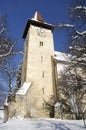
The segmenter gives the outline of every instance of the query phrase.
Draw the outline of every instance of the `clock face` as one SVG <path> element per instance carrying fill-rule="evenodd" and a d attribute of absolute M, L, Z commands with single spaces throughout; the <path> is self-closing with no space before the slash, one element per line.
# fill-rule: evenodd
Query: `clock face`
<path fill-rule="evenodd" d="M 37 30 L 37 34 L 40 36 L 45 36 L 45 29 L 42 28 L 38 28 Z"/>

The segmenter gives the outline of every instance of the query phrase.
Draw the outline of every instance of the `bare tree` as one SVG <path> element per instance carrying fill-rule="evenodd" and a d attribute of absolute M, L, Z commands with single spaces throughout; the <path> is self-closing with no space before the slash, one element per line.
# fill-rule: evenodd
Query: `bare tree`
<path fill-rule="evenodd" d="M 57 92 L 58 100 L 63 104 L 64 108 L 64 114 L 68 113 L 71 114 L 69 115 L 74 114 L 76 119 L 80 119 L 84 116 L 82 115 L 85 114 L 85 101 L 84 97 L 85 99 L 86 90 L 85 86 L 86 86 L 84 79 L 79 74 L 78 76 L 76 69 L 75 71 L 69 70 L 65 70 L 65 71 L 61 73 L 60 78 L 58 80 L 58 85 L 57 90 L 58 94 Z"/>
<path fill-rule="evenodd" d="M 6 91 L 5 87 L 3 87 L 3 84 L 0 84 L 0 107 L 3 107 L 3 104 L 5 100 L 7 92 Z"/>
<path fill-rule="evenodd" d="M 59 22 L 58 25 L 61 29 L 66 29 L 68 36 L 69 52 L 72 56 L 70 58 L 70 64 L 67 68 L 66 72 L 62 74 L 61 73 L 61 77 L 59 80 L 59 85 L 58 90 L 64 95 L 62 98 L 61 94 L 59 95 L 61 99 L 62 100 L 66 102 L 68 101 L 68 103 L 67 103 L 70 107 L 69 106 L 70 110 L 69 111 L 74 113 L 76 118 L 82 118 L 83 114 L 85 117 L 86 113 L 86 105 L 84 100 L 86 99 L 86 64 L 86 1 L 84 0 L 76 0 L 78 1 L 73 1 L 72 7 L 71 5 L 69 8 L 69 12 L 68 16 L 69 24 L 67 23 L 63 23 Z"/>
<path fill-rule="evenodd" d="M 12 60 L 14 59 L 16 55 L 20 54 L 24 54 L 23 53 L 21 50 L 17 49 L 16 45 L 17 41 L 18 40 L 14 40 L 9 37 L 7 29 L 7 25 L 6 16 L 1 16 L 0 19 L 0 78 L 4 80 L 2 81 L 5 81 L 7 85 L 8 90 L 8 94 L 9 96 L 13 94 L 13 87 L 15 86 L 14 83 L 15 83 L 14 81 L 16 77 L 17 67 L 14 61 Z M 4 88 L 4 85 L 3 86 Z"/>

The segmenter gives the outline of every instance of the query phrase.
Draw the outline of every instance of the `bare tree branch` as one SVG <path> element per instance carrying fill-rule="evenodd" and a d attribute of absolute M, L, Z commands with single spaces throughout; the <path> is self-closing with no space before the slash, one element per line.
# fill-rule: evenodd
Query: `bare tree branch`
<path fill-rule="evenodd" d="M 11 55 L 23 54 L 22 55 L 25 53 L 23 51 L 20 51 L 16 52 L 12 52 Z"/>
<path fill-rule="evenodd" d="M 14 47 L 14 46 L 13 44 L 10 48 L 9 52 L 2 54 L 0 54 L 0 58 L 9 56 L 11 53 Z"/>
<path fill-rule="evenodd" d="M 71 12 L 74 12 L 76 10 L 84 10 L 86 13 L 86 6 L 83 6 L 79 5 L 81 6 L 77 6 L 71 10 L 73 11 Z"/>
<path fill-rule="evenodd" d="M 6 31 L 6 28 L 3 27 L 0 31 L 0 35 L 1 34 L 5 31 Z"/>

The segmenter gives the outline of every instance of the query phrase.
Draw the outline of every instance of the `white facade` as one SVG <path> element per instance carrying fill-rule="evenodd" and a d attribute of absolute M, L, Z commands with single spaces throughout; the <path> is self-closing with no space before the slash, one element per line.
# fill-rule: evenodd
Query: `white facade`
<path fill-rule="evenodd" d="M 56 62 L 56 66 L 57 74 L 58 74 L 62 71 L 68 66 L 70 54 L 60 52 L 56 51 L 54 53 L 54 58 Z"/>

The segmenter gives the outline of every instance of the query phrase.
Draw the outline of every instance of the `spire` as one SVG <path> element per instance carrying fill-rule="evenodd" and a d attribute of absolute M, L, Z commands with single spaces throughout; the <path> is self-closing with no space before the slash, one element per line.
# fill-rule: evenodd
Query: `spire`
<path fill-rule="evenodd" d="M 36 11 L 33 18 L 31 19 L 44 23 L 44 21 L 42 17 L 38 11 Z"/>

